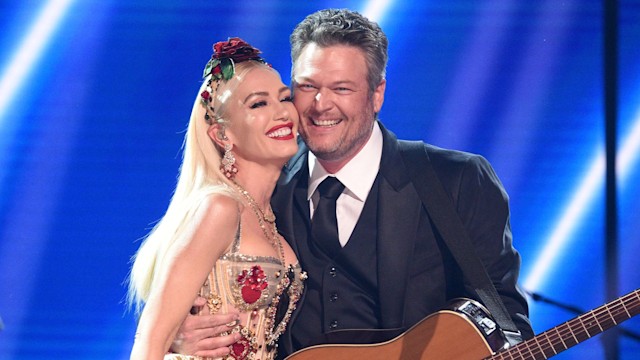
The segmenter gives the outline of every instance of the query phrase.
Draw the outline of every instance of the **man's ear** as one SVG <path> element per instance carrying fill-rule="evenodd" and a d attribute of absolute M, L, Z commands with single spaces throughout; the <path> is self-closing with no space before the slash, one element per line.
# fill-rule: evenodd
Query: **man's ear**
<path fill-rule="evenodd" d="M 386 81 L 387 80 L 383 79 L 382 80 L 378 85 L 374 91 L 373 94 L 373 99 L 374 111 L 376 114 L 380 112 L 382 105 L 384 101 L 384 97 L 386 86 Z"/>
<path fill-rule="evenodd" d="M 225 134 L 225 128 L 224 124 L 217 123 L 213 123 L 215 124 L 210 125 L 207 131 L 208 136 L 221 148 L 224 148 L 225 144 L 225 141 L 229 140 L 228 139 L 228 138 Z"/>

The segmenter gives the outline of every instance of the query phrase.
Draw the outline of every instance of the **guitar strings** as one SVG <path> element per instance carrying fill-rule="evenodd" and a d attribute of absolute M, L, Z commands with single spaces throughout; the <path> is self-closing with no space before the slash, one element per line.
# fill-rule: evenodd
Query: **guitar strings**
<path fill-rule="evenodd" d="M 493 359 L 537 359 L 539 354 L 547 359 L 547 351 L 551 350 L 553 354 L 549 353 L 549 356 L 553 356 L 561 352 L 606 330 L 599 324 L 604 324 L 607 329 L 612 326 L 608 326 L 603 322 L 607 320 L 616 325 L 640 313 L 640 289 L 635 291 L 573 319 L 542 333 L 530 340 L 518 344 L 506 352 L 498 353 L 491 357 Z M 562 343 L 563 349 L 556 351 L 554 344 L 559 345 L 558 339 Z M 600 330 L 594 335 L 589 334 L 589 329 L 596 330 L 596 325 Z M 546 338 L 546 342 L 542 345 L 539 340 L 542 335 Z M 584 319 L 590 317 L 590 322 L 585 325 Z M 575 341 L 575 343 L 567 346 L 571 341 Z M 517 351 L 518 355 L 513 354 Z"/>
<path fill-rule="evenodd" d="M 633 297 L 633 293 L 607 305 L 603 306 L 578 318 L 572 320 L 553 329 L 543 333 L 548 340 L 551 336 L 557 345 L 561 345 L 556 341 L 559 339 L 564 347 L 560 352 L 565 350 L 572 346 L 588 339 L 594 336 L 589 333 L 589 329 L 597 330 L 592 322 L 588 329 L 582 320 L 590 316 L 595 319 L 602 317 L 605 313 L 614 319 L 613 323 L 616 324 L 615 318 L 624 313 L 625 317 L 622 321 L 629 319 L 631 317 L 627 308 L 635 312 L 633 306 L 625 306 L 624 301 L 629 300 L 628 298 Z M 554 355 L 558 353 L 555 346 L 540 345 L 538 337 L 534 338 L 538 348 L 534 353 L 531 348 L 532 342 L 527 343 L 523 345 L 518 349 L 523 357 L 522 350 L 528 350 L 530 354 L 534 356 L 541 353 L 546 358 L 547 350 L 552 350 Z M 601 329 L 595 335 L 605 330 L 597 323 L 595 324 Z M 567 347 L 567 345 L 572 339 L 576 342 Z M 583 340 L 578 340 L 578 335 Z"/>
<path fill-rule="evenodd" d="M 623 321 L 631 317 L 627 309 L 631 307 L 633 312 L 633 307 L 630 306 L 625 307 L 625 303 L 634 295 L 639 298 L 637 294 L 630 294 L 619 299 L 607 305 L 602 306 L 584 315 L 543 333 L 548 340 L 550 336 L 555 339 L 557 345 L 561 345 L 557 341 L 559 339 L 564 347 L 559 351 L 563 351 L 580 342 L 577 337 L 587 335 L 582 341 L 586 340 L 593 336 L 589 333 L 589 329 L 596 330 L 592 322 L 588 329 L 582 320 L 590 316 L 595 319 L 601 317 L 605 313 L 614 318 L 624 313 L 626 318 Z M 535 341 L 538 347 L 535 354 L 533 352 L 530 346 L 533 342 L 526 343 L 518 349 L 522 357 L 525 355 L 521 350 L 528 350 L 529 353 L 534 356 L 541 353 L 546 359 L 546 351 L 550 349 L 554 352 L 554 355 L 558 353 L 553 345 L 549 346 L 541 346 L 536 336 Z M 571 341 L 571 337 L 577 342 L 569 346 L 566 345 Z M 599 333 L 603 331 L 602 327 L 598 324 L 596 324 L 600 329 Z M 614 319 L 613 324 L 617 323 Z"/>

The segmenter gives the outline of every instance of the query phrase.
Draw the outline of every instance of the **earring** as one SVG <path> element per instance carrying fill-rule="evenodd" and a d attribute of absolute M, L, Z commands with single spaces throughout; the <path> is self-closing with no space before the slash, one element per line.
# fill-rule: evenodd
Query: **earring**
<path fill-rule="evenodd" d="M 235 165 L 236 160 L 233 153 L 231 151 L 232 146 L 229 144 L 225 144 L 224 149 L 224 154 L 221 163 L 220 169 L 223 173 L 228 179 L 233 179 L 237 173 L 238 169 Z"/>
<path fill-rule="evenodd" d="M 225 133 L 224 128 L 225 127 L 221 127 L 218 131 L 218 133 L 217 135 L 220 140 L 228 140 L 228 138 Z"/>

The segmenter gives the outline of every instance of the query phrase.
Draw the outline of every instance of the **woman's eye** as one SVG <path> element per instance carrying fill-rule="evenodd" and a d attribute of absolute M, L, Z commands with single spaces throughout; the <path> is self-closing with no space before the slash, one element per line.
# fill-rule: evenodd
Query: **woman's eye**
<path fill-rule="evenodd" d="M 280 101 L 283 102 L 291 102 L 293 101 L 293 97 L 291 96 L 287 96 L 285 97 Z"/>
<path fill-rule="evenodd" d="M 267 102 L 263 100 L 264 101 L 261 101 L 254 103 L 249 107 L 252 109 L 254 109 L 268 105 L 267 104 Z"/>

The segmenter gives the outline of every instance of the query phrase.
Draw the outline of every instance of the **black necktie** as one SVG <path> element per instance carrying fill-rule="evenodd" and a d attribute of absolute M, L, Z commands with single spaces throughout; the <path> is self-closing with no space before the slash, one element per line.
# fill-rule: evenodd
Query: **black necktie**
<path fill-rule="evenodd" d="M 335 177 L 328 177 L 316 188 L 320 196 L 318 204 L 315 210 L 312 222 L 312 235 L 316 243 L 330 256 L 334 257 L 342 248 L 339 241 L 336 213 L 336 201 L 345 188 L 343 184 Z"/>

